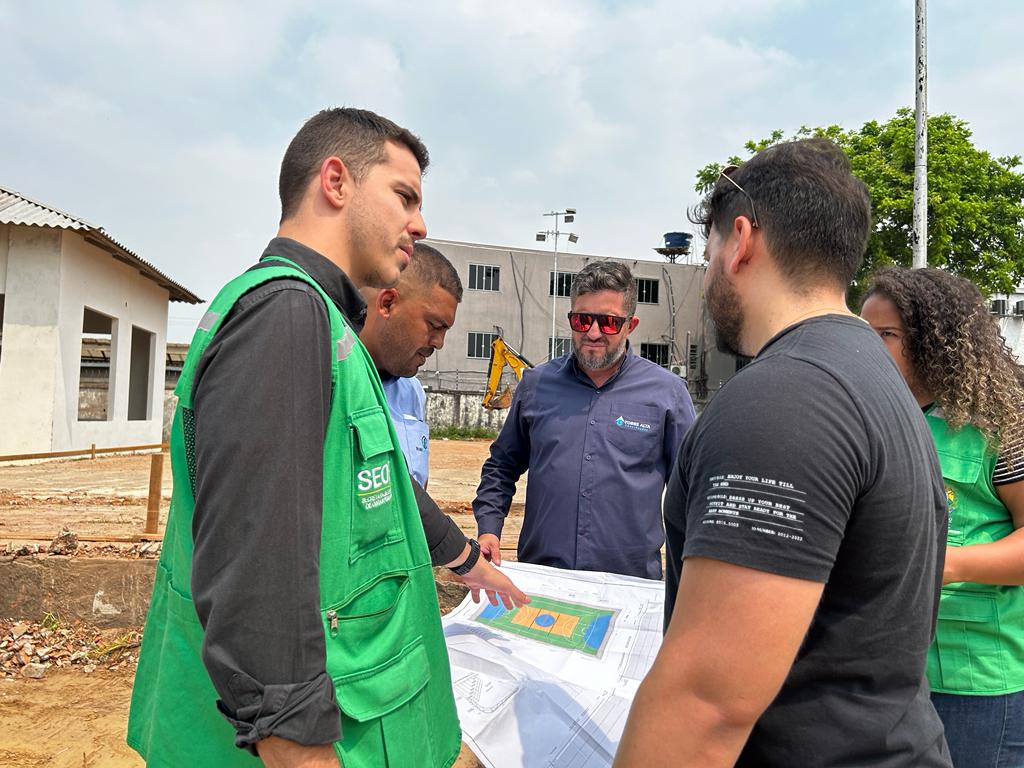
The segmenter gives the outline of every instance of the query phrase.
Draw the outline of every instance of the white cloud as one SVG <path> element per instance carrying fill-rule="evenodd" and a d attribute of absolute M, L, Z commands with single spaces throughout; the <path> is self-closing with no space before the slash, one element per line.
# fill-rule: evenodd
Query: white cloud
<path fill-rule="evenodd" d="M 527 0 L 512 4 L 480 0 L 316 3 L 128 3 L 100 0 L 50 6 L 33 2 L 0 6 L 9 71 L 18 73 L 0 94 L 0 183 L 94 220 L 189 287 L 208 297 L 230 276 L 255 258 L 277 225 L 276 174 L 283 149 L 302 121 L 326 105 L 351 104 L 378 110 L 424 136 L 434 160 L 425 182 L 425 211 L 432 236 L 532 247 L 545 210 L 577 206 L 578 251 L 648 257 L 664 231 L 684 228 L 696 168 L 742 150 L 742 142 L 782 128 L 889 118 L 898 106 L 912 103 L 913 3 L 869 0 L 859 4 L 810 3 L 799 0 L 736 0 L 730 3 Z M 1024 14 L 1012 0 L 992 0 L 983 14 L 962 0 L 936 0 L 931 5 L 932 111 L 950 111 L 970 121 L 979 144 L 1000 154 L 1021 153 L 1019 126 L 1024 115 L 1013 90 L 1023 81 L 1024 62 L 1015 38 Z M 190 312 L 175 306 L 175 319 Z"/>

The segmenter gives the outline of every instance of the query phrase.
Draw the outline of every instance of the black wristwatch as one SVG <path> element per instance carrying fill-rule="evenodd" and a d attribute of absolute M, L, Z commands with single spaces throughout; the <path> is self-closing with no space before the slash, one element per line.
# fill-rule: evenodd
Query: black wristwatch
<path fill-rule="evenodd" d="M 460 565 L 449 568 L 455 575 L 463 576 L 469 573 L 476 565 L 480 557 L 481 552 L 479 543 L 474 539 L 469 539 L 468 542 L 470 546 L 470 553 L 464 562 Z"/>

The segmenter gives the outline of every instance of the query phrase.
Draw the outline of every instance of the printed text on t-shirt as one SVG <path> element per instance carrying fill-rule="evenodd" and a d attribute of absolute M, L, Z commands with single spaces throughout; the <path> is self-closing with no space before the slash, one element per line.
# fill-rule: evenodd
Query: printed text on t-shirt
<path fill-rule="evenodd" d="M 791 483 L 773 478 L 742 474 L 724 474 L 710 477 L 705 513 L 701 523 L 738 528 L 746 522 L 746 527 L 755 532 L 783 540 L 804 541 L 803 508 L 806 502 L 806 494 Z"/>

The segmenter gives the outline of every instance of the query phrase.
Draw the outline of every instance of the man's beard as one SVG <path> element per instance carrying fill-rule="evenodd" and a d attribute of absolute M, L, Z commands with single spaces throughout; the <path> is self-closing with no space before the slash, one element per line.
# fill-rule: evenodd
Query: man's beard
<path fill-rule="evenodd" d="M 707 286 L 705 292 L 708 311 L 715 328 L 716 338 L 716 345 L 719 351 L 739 357 L 747 356 L 741 351 L 741 334 L 744 320 L 743 313 L 736 290 L 726 278 L 721 265 Z"/>
<path fill-rule="evenodd" d="M 606 368 L 614 364 L 624 355 L 626 346 L 625 339 L 619 345 L 614 347 L 610 344 L 604 352 L 597 356 L 588 356 L 581 351 L 582 340 L 579 345 L 573 339 L 574 355 L 578 364 L 582 368 L 592 370 L 598 370 Z"/>

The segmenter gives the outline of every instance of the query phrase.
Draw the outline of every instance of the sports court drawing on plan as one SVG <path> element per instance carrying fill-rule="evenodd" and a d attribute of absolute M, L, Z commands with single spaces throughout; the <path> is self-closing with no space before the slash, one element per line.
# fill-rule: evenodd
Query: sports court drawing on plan
<path fill-rule="evenodd" d="M 476 617 L 476 622 L 527 638 L 600 658 L 609 636 L 618 611 L 590 606 L 531 594 L 531 604 L 510 610 L 501 605 L 486 605 Z"/>

